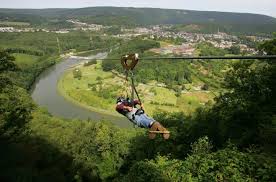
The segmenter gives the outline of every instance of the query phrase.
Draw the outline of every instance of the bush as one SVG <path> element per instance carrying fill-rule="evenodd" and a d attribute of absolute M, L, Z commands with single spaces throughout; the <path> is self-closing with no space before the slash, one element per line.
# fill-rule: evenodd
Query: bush
<path fill-rule="evenodd" d="M 96 60 L 90 60 L 92 61 L 88 61 L 84 63 L 84 66 L 90 66 L 98 63 L 97 62 Z"/>
<path fill-rule="evenodd" d="M 73 77 L 79 79 L 80 80 L 82 76 L 82 73 L 80 69 L 77 68 L 73 70 Z"/>
<path fill-rule="evenodd" d="M 120 179 L 122 181 L 146 181 L 153 182 L 162 181 L 166 182 L 175 181 L 274 181 L 276 178 L 276 166 L 273 162 L 272 158 L 254 153 L 239 152 L 233 145 L 229 145 L 227 148 L 213 152 L 211 151 L 212 147 L 207 137 L 203 137 L 196 142 L 192 144 L 192 152 L 185 160 L 171 159 L 165 156 L 158 156 L 154 159 L 137 162 L 131 167 L 127 175 Z"/>
<path fill-rule="evenodd" d="M 204 84 L 201 88 L 201 90 L 208 90 L 209 88 L 210 87 L 206 84 Z"/>

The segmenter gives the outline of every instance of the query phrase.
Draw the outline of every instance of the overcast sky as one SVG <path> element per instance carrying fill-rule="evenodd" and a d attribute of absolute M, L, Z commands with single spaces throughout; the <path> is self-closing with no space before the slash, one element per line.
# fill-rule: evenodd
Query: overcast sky
<path fill-rule="evenodd" d="M 251 13 L 264 14 L 276 17 L 276 0 L 0 0 L 0 8 L 78 8 L 82 7 L 103 6 L 133 7 L 150 7 L 159 8 L 182 9 L 199 10 L 216 11 L 239 12 L 246 12 Z"/>

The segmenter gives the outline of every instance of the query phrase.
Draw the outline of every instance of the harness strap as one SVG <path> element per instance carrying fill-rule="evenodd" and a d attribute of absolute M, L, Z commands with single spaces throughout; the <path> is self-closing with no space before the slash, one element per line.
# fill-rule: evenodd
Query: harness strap
<path fill-rule="evenodd" d="M 140 103 L 142 103 L 137 90 L 134 83 L 134 75 L 132 71 L 130 71 L 131 85 L 131 92 L 132 90 L 131 95 L 131 99 L 133 103 L 134 97 L 134 95 L 135 93 Z"/>
<path fill-rule="evenodd" d="M 135 93 L 140 103 L 142 103 L 137 90 L 134 83 L 134 76 L 133 72 L 134 68 L 138 62 L 139 58 L 138 59 L 138 54 L 131 54 L 129 55 L 122 56 L 121 61 L 121 63 L 125 72 L 125 81 L 128 82 L 128 76 L 130 76 L 131 80 L 131 97 L 132 103 L 135 95 Z M 127 64 L 127 60 L 131 60 L 132 61 L 130 65 Z M 131 104 L 133 105 L 133 103 Z M 127 95 L 128 97 L 128 94 Z"/>

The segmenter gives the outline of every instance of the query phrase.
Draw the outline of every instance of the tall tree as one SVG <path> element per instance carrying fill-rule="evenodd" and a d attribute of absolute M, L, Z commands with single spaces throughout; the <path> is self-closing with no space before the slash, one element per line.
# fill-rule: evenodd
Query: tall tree
<path fill-rule="evenodd" d="M 15 71 L 17 68 L 16 64 L 14 63 L 15 59 L 14 57 L 9 55 L 8 53 L 4 51 L 0 51 L 0 74 L 7 71 Z"/>
<path fill-rule="evenodd" d="M 9 136 L 17 132 L 25 123 L 29 121 L 31 111 L 33 107 L 32 101 L 30 97 L 25 90 L 13 84 L 9 78 L 5 74 L 9 71 L 14 71 L 18 69 L 14 62 L 15 59 L 6 52 L 0 52 L 0 109 L 0 136 L 4 134 Z"/>

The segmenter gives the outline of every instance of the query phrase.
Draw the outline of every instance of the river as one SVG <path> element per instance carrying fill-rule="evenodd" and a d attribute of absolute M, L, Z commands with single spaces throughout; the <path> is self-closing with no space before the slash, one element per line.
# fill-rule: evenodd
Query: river
<path fill-rule="evenodd" d="M 47 69 L 43 72 L 41 74 L 33 85 L 31 92 L 32 97 L 35 102 L 40 106 L 44 107 L 54 116 L 70 119 L 90 119 L 94 121 L 100 121 L 105 120 L 110 121 L 118 126 L 125 128 L 131 127 L 132 125 L 127 119 L 119 117 L 113 116 L 91 111 L 75 104 L 67 100 L 62 96 L 58 92 L 57 87 L 58 81 L 65 71 L 70 68 L 85 61 L 78 58 L 69 58 Z M 107 54 L 105 53 L 99 53 L 96 55 L 88 57 L 92 59 L 99 58 L 105 58 Z"/>

